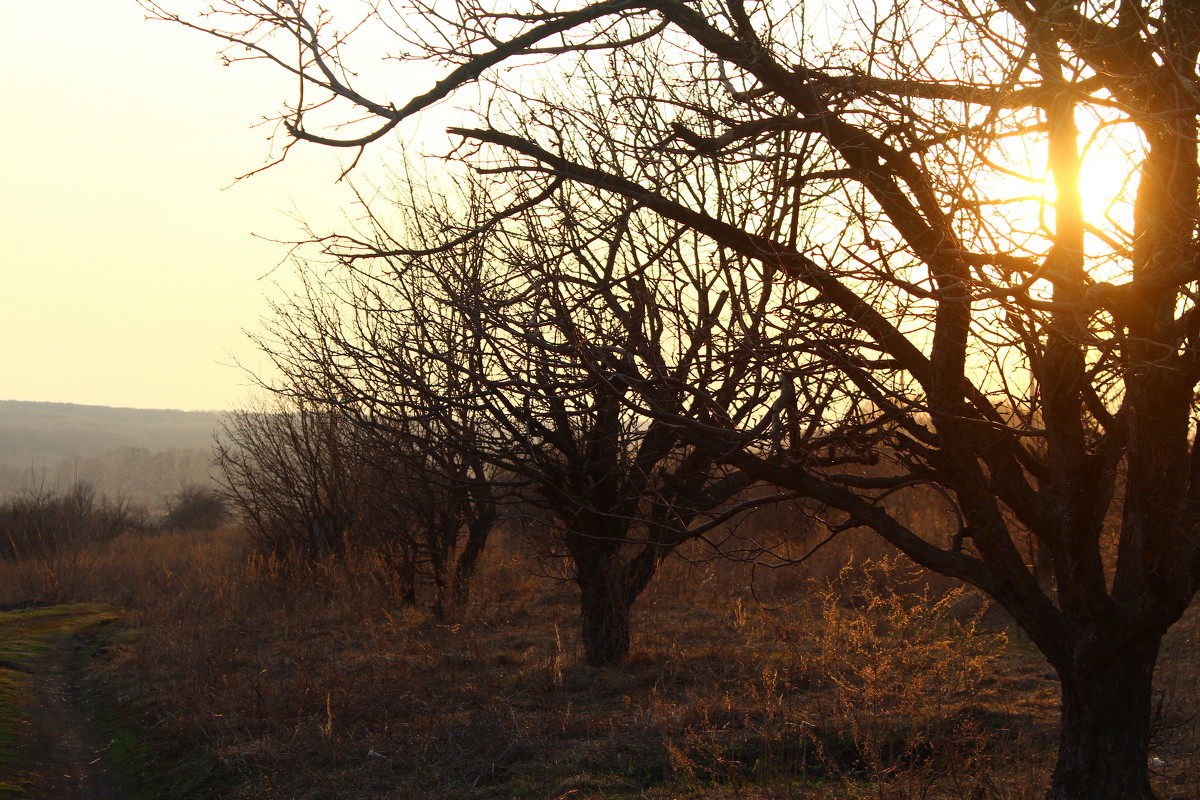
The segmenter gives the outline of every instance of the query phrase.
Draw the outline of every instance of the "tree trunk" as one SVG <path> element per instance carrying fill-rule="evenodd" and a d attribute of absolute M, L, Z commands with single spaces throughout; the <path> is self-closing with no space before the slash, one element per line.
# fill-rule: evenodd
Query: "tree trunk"
<path fill-rule="evenodd" d="M 400 600 L 401 605 L 407 607 L 415 606 L 417 601 L 416 594 L 416 583 L 414 571 L 410 570 L 401 577 L 401 584 L 402 588 Z"/>
<path fill-rule="evenodd" d="M 565 532 L 565 541 L 573 561 L 576 582 L 580 589 L 581 635 L 587 665 L 606 666 L 618 663 L 626 657 L 630 648 L 629 610 L 634 598 L 627 589 L 628 570 L 622 555 L 622 545 L 629 529 L 598 514 L 577 521 L 577 526 Z"/>
<path fill-rule="evenodd" d="M 580 577 L 582 634 L 586 663 L 592 666 L 606 666 L 618 663 L 627 656 L 630 648 L 629 607 L 616 565 L 606 562 L 605 568 L 589 570 L 587 579 Z"/>
<path fill-rule="evenodd" d="M 487 514 L 477 518 L 468 524 L 468 534 L 466 542 L 456 564 L 452 587 L 452 599 L 456 607 L 464 607 L 469 597 L 470 585 L 477 569 L 480 558 L 484 550 L 495 519 L 494 515 Z"/>
<path fill-rule="evenodd" d="M 435 547 L 431 554 L 431 569 L 435 590 L 432 611 L 434 617 L 439 620 L 444 620 L 447 616 L 448 611 L 451 604 L 450 589 L 450 580 L 447 554 Z"/>
<path fill-rule="evenodd" d="M 411 546 L 404 544 L 400 544 L 398 558 L 396 551 L 387 551 L 386 556 L 394 574 L 399 591 L 399 598 L 401 606 L 410 607 L 416 605 L 416 593 L 417 575 L 416 554 Z M 397 535 L 397 540 L 405 541 L 401 536 Z"/>
<path fill-rule="evenodd" d="M 1062 710 L 1059 752 L 1048 800 L 1155 800 L 1148 776 L 1149 726 L 1152 707 L 1152 681 L 1160 640 L 1156 639 L 1134 646 L 1099 664 L 1078 663 L 1069 674 L 1062 674 Z"/>

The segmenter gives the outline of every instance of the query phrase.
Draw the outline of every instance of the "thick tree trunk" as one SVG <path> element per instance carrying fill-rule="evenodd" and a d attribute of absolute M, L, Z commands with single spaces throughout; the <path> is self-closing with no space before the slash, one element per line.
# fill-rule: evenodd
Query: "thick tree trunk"
<path fill-rule="evenodd" d="M 571 555 L 575 572 L 575 580 L 580 590 L 581 637 L 584 647 L 586 664 L 593 666 L 605 666 L 619 663 L 627 656 L 630 648 L 629 609 L 635 597 L 627 589 L 627 566 L 623 558 L 622 545 L 626 539 L 628 528 L 599 514 L 591 514 L 575 522 L 576 526 L 565 532 L 565 542 Z"/>
<path fill-rule="evenodd" d="M 625 571 L 616 537 L 608 539 L 571 533 L 569 543 L 574 562 L 577 584 L 580 590 L 581 638 L 584 646 L 586 663 L 593 666 L 615 665 L 627 656 L 630 646 L 629 609 L 631 601 L 625 586 Z"/>
<path fill-rule="evenodd" d="M 1158 638 L 1118 654 L 1101 664 L 1080 664 L 1068 674 L 1061 675 L 1063 696 L 1059 755 L 1048 796 L 1048 800 L 1153 800 L 1155 796 L 1149 784 L 1148 765 L 1152 683 L 1159 642 Z"/>
<path fill-rule="evenodd" d="M 582 637 L 585 650 L 586 663 L 593 666 L 605 666 L 619 663 L 627 656 L 630 648 L 629 605 L 615 564 L 607 563 L 596 569 L 588 569 L 586 578 L 580 576 Z"/>
<path fill-rule="evenodd" d="M 431 558 L 431 568 L 434 585 L 434 598 L 431 611 L 434 617 L 439 620 L 445 620 L 452 604 L 449 570 L 446 555 L 435 552 Z"/>

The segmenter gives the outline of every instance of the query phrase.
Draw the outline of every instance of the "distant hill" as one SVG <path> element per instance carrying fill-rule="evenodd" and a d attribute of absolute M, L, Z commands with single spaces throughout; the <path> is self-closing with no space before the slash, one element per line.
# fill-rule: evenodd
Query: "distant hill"
<path fill-rule="evenodd" d="M 210 449 L 222 414 L 218 412 L 194 412 L 171 410 L 150 410 L 42 402 L 0 401 L 0 463 L 18 467 L 42 466 L 68 458 L 96 456 L 111 450 L 133 447 L 155 451 L 173 448 L 190 449 Z"/>
<path fill-rule="evenodd" d="M 211 444 L 223 413 L 120 408 L 44 402 L 0 401 L 0 497 L 35 488 L 59 489 L 77 479 L 95 483 L 101 491 L 153 505 L 185 484 L 210 482 Z"/>

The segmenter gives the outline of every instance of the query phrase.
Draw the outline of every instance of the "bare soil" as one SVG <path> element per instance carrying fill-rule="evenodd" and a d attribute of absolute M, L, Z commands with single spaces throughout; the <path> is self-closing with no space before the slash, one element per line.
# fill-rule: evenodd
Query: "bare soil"
<path fill-rule="evenodd" d="M 71 637 L 58 646 L 49 657 L 37 665 L 28 699 L 27 718 L 29 722 L 31 770 L 35 777 L 30 796 L 50 800 L 122 800 L 128 796 L 119 772 L 105 758 L 106 743 L 96 723 L 88 714 L 82 701 L 75 655 L 77 650 L 86 644 L 86 639 Z"/>

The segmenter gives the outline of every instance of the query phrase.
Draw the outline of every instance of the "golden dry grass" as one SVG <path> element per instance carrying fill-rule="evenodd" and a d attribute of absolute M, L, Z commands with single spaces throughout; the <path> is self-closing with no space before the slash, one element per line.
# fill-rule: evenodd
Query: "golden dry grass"
<path fill-rule="evenodd" d="M 1056 682 L 1033 648 L 984 600 L 889 560 L 866 540 L 855 540 L 800 570 L 763 571 L 725 562 L 671 561 L 636 608 L 633 656 L 619 668 L 595 669 L 581 664 L 572 585 L 546 577 L 526 558 L 489 553 L 469 608 L 453 623 L 439 624 L 422 610 L 402 607 L 381 567 L 366 556 L 308 572 L 250 557 L 241 533 L 228 529 L 207 534 L 128 535 L 87 556 L 88 567 L 62 599 L 106 600 L 122 606 L 136 635 L 97 662 L 128 723 L 147 732 L 151 755 L 138 763 L 163 774 L 158 796 L 274 798 L 790 798 L 968 798 L 1016 800 L 1041 796 L 1052 761 L 1057 701 Z M 1174 632 L 1164 652 L 1155 756 L 1164 798 L 1200 797 L 1194 712 L 1200 691 L 1193 666 L 1200 622 L 1192 615 Z M 28 587 L 47 564 L 9 564 L 0 568 L 0 587 Z M 63 593 L 62 580 L 45 585 Z"/>

